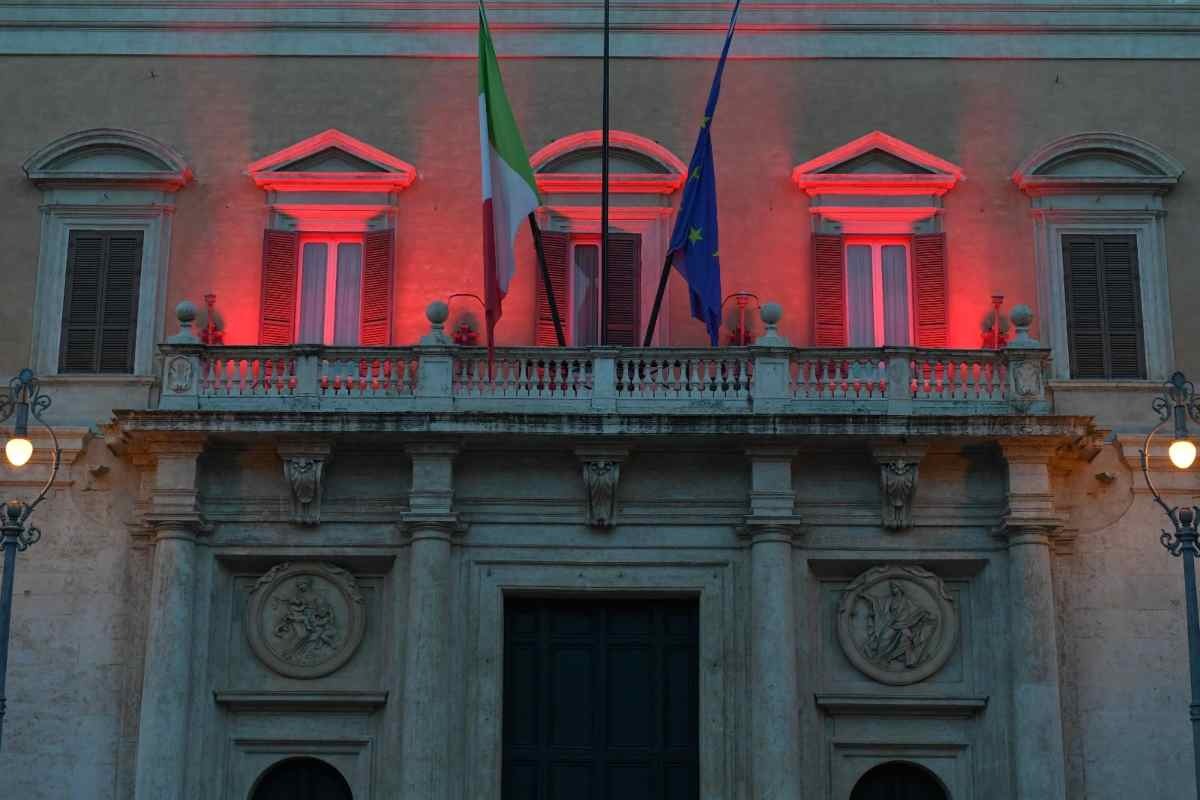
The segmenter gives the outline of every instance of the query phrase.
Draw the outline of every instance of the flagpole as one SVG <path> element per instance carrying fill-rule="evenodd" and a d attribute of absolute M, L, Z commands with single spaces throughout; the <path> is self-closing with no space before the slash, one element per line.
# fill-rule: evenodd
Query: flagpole
<path fill-rule="evenodd" d="M 543 282 L 556 334 L 557 342 L 560 347 L 566 346 L 564 333 L 544 254 L 543 246 L 540 228 L 537 223 L 535 213 L 530 211 L 528 219 Z"/>
<path fill-rule="evenodd" d="M 643 347 L 651 347 L 652 340 L 668 280 L 673 254 L 668 253 L 664 262 L 661 275 L 644 340 Z"/>
<path fill-rule="evenodd" d="M 609 0 L 604 0 L 603 45 L 602 131 L 602 175 L 601 198 L 601 301 L 600 305 L 601 317 L 601 343 L 607 345 L 606 335 L 608 328 L 608 303 L 604 301 L 608 293 L 609 263 L 609 141 L 610 133 L 609 110 L 609 71 L 610 57 L 609 40 L 610 4 Z"/>

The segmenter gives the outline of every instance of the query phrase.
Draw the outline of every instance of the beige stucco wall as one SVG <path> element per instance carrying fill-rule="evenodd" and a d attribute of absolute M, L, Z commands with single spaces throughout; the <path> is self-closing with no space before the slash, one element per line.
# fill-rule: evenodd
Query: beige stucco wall
<path fill-rule="evenodd" d="M 167 305 L 214 290 L 228 323 L 229 343 L 256 341 L 261 230 L 266 220 L 264 196 L 243 173 L 246 164 L 321 130 L 336 127 L 417 165 L 421 178 L 401 195 L 394 342 L 411 343 L 424 331 L 423 308 L 430 298 L 456 291 L 479 291 L 478 174 L 473 60 L 237 58 L 6 58 L 1 61 L 6 77 L 0 99 L 14 124 L 0 126 L 0 184 L 8 201 L 0 210 L 4 266 L 14 301 L 0 307 L 0 367 L 9 372 L 25 362 L 37 249 L 39 192 L 20 174 L 19 163 L 37 148 L 70 131 L 99 126 L 130 127 L 178 148 L 193 166 L 197 180 L 178 195 Z M 1036 305 L 1030 203 L 1008 179 L 1016 165 L 1038 146 L 1065 134 L 1097 129 L 1119 130 L 1157 144 L 1188 167 L 1200 163 L 1200 141 L 1190 134 L 1200 121 L 1192 96 L 1200 80 L 1200 65 L 1193 62 L 842 60 L 834 61 L 731 61 L 715 127 L 726 291 L 745 288 L 785 304 L 784 332 L 799 344 L 809 342 L 808 201 L 789 179 L 790 168 L 877 127 L 962 166 L 968 179 L 946 196 L 953 345 L 978 346 L 978 322 L 993 292 Z M 613 63 L 613 126 L 655 138 L 687 161 L 713 66 L 705 61 L 619 60 Z M 599 127 L 599 73 L 594 60 L 504 61 L 507 85 L 530 151 L 571 131 Z M 1200 198 L 1187 179 L 1168 197 L 1167 247 L 1176 299 L 1194 290 L 1188 256 L 1200 248 L 1200 229 L 1186 221 L 1200 212 Z M 529 342 L 534 270 L 529 245 L 498 332 L 501 343 Z M 1181 300 L 1173 310 L 1181 368 L 1200 366 L 1188 345 L 1200 327 Z M 674 344 L 703 342 L 701 325 L 688 319 L 685 292 L 674 291 L 671 316 Z"/>

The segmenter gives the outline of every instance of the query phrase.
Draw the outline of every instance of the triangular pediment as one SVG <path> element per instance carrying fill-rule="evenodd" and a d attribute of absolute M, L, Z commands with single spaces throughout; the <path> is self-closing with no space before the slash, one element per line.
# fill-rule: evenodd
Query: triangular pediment
<path fill-rule="evenodd" d="M 960 167 L 916 146 L 880 131 L 874 131 L 794 167 L 793 178 L 800 187 L 808 190 L 819 188 L 830 191 L 868 184 L 884 186 L 892 184 L 925 185 L 945 191 L 964 177 Z"/>
<path fill-rule="evenodd" d="M 415 179 L 416 171 L 412 165 L 386 152 L 335 129 L 331 129 L 301 141 L 250 164 L 246 171 L 260 187 L 282 191 L 324 190 L 331 191 L 376 191 L 382 189 L 404 189 Z"/>

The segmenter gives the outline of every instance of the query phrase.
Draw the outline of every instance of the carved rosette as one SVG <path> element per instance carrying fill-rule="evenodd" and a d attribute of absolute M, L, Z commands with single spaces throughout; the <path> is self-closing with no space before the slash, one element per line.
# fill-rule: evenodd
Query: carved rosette
<path fill-rule="evenodd" d="M 245 627 L 249 643 L 256 656 L 273 671 L 288 677 L 308 679 L 321 677 L 336 671 L 349 661 L 362 641 L 365 627 L 365 603 L 354 576 L 345 569 L 323 562 L 299 562 L 278 564 L 260 578 L 251 590 L 245 613 Z"/>
<path fill-rule="evenodd" d="M 861 672 L 876 681 L 890 685 L 909 685 L 925 680 L 935 674 L 947 663 L 957 643 L 958 621 L 952 598 L 939 577 L 921 567 L 892 565 L 875 567 L 859 575 L 844 591 L 837 614 L 837 638 L 848 659 Z"/>

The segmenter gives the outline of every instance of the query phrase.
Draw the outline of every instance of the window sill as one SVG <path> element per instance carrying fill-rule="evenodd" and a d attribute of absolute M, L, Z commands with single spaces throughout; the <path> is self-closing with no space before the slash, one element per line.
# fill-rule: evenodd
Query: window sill
<path fill-rule="evenodd" d="M 1107 390 L 1159 391 L 1162 385 L 1162 381 L 1150 379 L 1139 379 L 1135 380 L 1127 379 L 1100 380 L 1095 379 L 1056 379 L 1048 382 L 1048 387 L 1055 391 L 1084 391 Z"/>
<path fill-rule="evenodd" d="M 115 374 L 83 374 L 61 373 L 63 374 L 45 375 L 39 376 L 40 383 L 44 386 L 81 385 L 100 386 L 151 386 L 156 384 L 159 379 L 155 376 Z"/>

